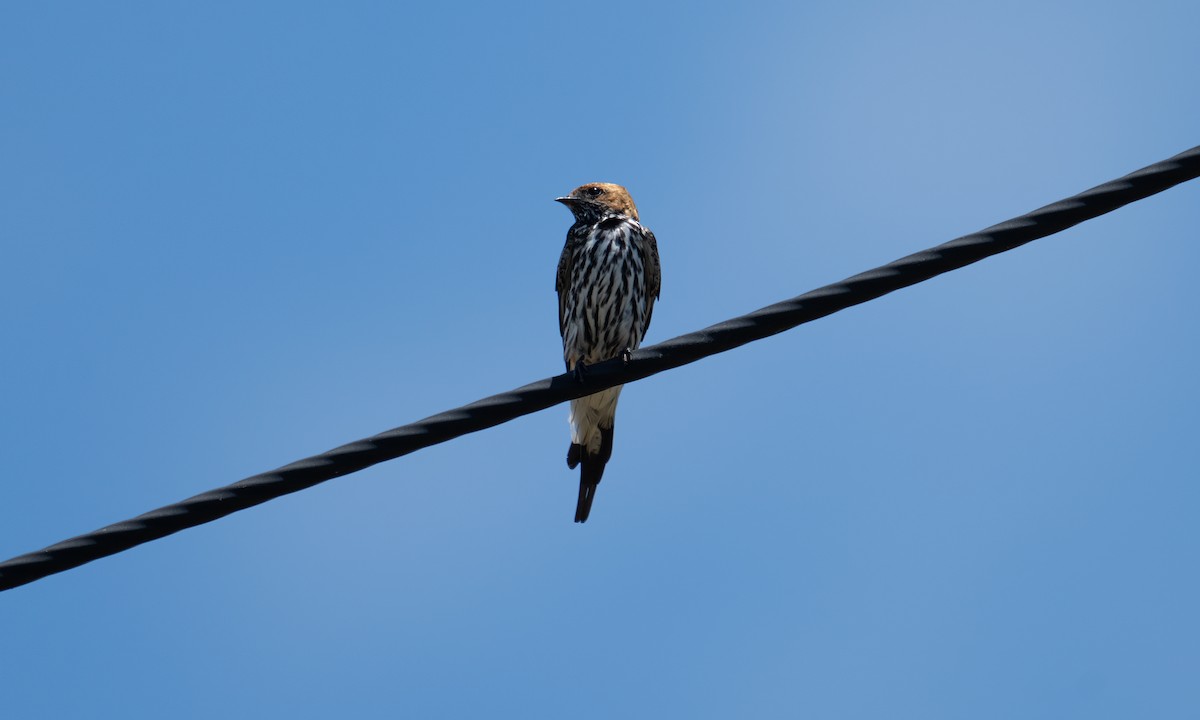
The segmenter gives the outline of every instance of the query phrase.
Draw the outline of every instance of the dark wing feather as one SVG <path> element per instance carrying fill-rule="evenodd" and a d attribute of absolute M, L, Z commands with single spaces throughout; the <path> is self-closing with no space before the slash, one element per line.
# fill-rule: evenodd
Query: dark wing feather
<path fill-rule="evenodd" d="M 565 338 L 566 322 L 566 304 L 570 289 L 574 252 L 573 233 L 568 232 L 567 239 L 558 264 L 555 288 L 558 296 L 560 336 Z"/>
<path fill-rule="evenodd" d="M 640 236 L 646 279 L 646 286 L 647 306 L 644 332 L 649 329 L 654 303 L 660 296 L 661 284 L 661 268 L 655 235 L 648 229 L 643 227 Z"/>

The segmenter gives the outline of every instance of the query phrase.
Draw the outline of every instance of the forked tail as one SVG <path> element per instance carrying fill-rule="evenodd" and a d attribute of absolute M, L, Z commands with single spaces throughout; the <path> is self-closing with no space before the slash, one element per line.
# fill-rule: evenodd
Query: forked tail
<path fill-rule="evenodd" d="M 611 457 L 613 428 L 600 428 L 601 436 L 601 450 L 596 454 L 587 453 L 585 448 L 578 444 L 572 443 L 568 449 L 567 463 L 570 468 L 580 467 L 580 484 L 575 517 L 576 524 L 586 522 L 589 516 L 597 488 L 602 478 L 607 463 Z"/>

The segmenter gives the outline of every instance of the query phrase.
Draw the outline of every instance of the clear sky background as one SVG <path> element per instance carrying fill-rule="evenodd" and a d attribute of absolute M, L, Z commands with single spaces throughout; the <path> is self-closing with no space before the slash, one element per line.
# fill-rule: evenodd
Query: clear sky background
<path fill-rule="evenodd" d="M 7 558 L 471 400 L 562 371 L 552 274 L 571 217 L 551 199 L 588 180 L 625 183 L 659 239 L 665 280 L 648 341 L 659 341 L 806 291 L 1070 195 L 1200 143 L 1200 10 L 1186 2 L 535 4 L 12 2 L 0 9 L 0 410 L 0 555 Z M 572 524 L 578 477 L 566 468 L 566 408 L 554 408 L 0 595 L 0 685 L 6 717 L 1037 718 L 1195 717 L 1200 710 L 1200 443 L 1196 274 L 1200 261 L 1200 185 L 1189 184 L 1030 246 L 773 338 L 626 388 L 613 457 L 588 524 Z"/>

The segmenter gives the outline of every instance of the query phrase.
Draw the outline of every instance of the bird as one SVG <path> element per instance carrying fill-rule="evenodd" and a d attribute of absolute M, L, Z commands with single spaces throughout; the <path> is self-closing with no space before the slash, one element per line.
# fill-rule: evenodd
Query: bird
<path fill-rule="evenodd" d="M 559 326 L 566 369 L 582 382 L 588 365 L 619 357 L 627 361 L 646 335 L 661 285 L 661 268 L 655 235 L 640 223 L 637 207 L 625 187 L 612 183 L 594 182 L 577 187 L 567 196 L 555 198 L 571 210 L 575 223 L 570 227 L 557 269 L 556 288 L 559 304 Z M 580 466 L 580 485 L 574 522 L 587 522 L 598 485 L 612 453 L 616 406 L 623 386 L 617 386 L 570 402 L 571 439 L 566 460 L 570 470 Z"/>

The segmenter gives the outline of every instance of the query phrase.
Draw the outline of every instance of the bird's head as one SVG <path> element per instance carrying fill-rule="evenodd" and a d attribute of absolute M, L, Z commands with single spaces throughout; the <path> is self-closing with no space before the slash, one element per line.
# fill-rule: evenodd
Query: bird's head
<path fill-rule="evenodd" d="M 568 196 L 556 198 L 556 201 L 563 203 L 571 210 L 577 221 L 588 223 L 595 222 L 607 216 L 617 214 L 638 220 L 638 211 L 630 195 L 624 187 L 611 183 L 588 183 L 573 190 Z"/>

